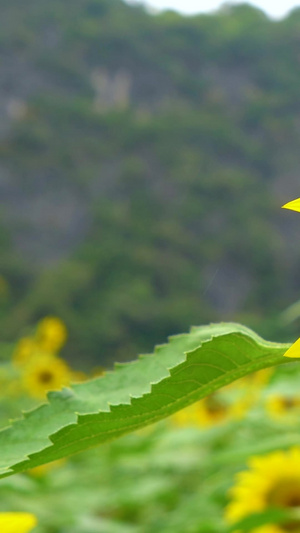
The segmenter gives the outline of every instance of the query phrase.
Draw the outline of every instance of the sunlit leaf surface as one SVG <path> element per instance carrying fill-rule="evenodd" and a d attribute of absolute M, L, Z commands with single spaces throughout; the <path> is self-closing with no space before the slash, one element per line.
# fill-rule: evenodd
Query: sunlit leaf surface
<path fill-rule="evenodd" d="M 245 326 L 230 323 L 205 326 L 192 329 L 190 333 L 172 337 L 166 345 L 158 346 L 153 355 L 146 355 L 128 364 L 116 365 L 115 370 L 98 379 L 76 385 L 71 389 L 49 393 L 48 397 L 49 403 L 25 414 L 23 419 L 17 421 L 10 427 L 0 432 L 0 472 L 2 477 L 34 467 L 72 454 L 115 438 L 160 420 L 220 388 L 254 371 L 289 361 L 282 357 L 290 345 L 266 342 Z"/>

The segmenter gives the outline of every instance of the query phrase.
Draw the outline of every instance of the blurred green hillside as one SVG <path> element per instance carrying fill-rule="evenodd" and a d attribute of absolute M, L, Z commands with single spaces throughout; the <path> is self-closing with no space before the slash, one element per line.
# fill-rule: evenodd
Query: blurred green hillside
<path fill-rule="evenodd" d="M 85 365 L 128 359 L 190 326 L 215 320 L 238 319 L 275 339 L 288 340 L 297 334 L 297 326 L 285 327 L 278 318 L 281 311 L 300 297 L 300 219 L 298 214 L 279 210 L 283 203 L 300 195 L 300 8 L 280 22 L 271 21 L 260 11 L 247 5 L 227 6 L 214 15 L 183 17 L 171 11 L 152 16 L 141 6 L 130 6 L 118 0 L 0 0 L 0 190 L 1 200 L 0 225 L 0 325 L 2 340 L 9 342 L 26 333 L 43 315 L 56 315 L 65 321 L 71 336 L 65 355 Z"/>

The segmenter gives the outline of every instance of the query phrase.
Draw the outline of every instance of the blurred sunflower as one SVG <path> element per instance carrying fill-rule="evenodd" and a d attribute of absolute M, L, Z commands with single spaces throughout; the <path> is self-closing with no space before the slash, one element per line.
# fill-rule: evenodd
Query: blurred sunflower
<path fill-rule="evenodd" d="M 279 395 L 271 394 L 266 400 L 266 409 L 271 418 L 275 419 L 279 419 L 284 422 L 288 423 L 294 421 L 296 415 L 299 415 L 300 411 L 300 397 L 287 395 Z"/>
<path fill-rule="evenodd" d="M 45 398 L 46 394 L 49 390 L 58 390 L 65 386 L 69 385 L 70 381 L 72 378 L 72 372 L 65 361 L 55 355 L 47 354 L 41 354 L 31 360 L 29 364 L 24 367 L 22 377 L 23 386 L 26 392 L 31 396 L 40 399 Z"/>
<path fill-rule="evenodd" d="M 205 428 L 234 419 L 236 420 L 244 417 L 246 413 L 258 399 L 263 387 L 269 380 L 272 374 L 272 370 L 267 369 L 266 371 L 261 371 L 254 373 L 248 378 L 243 378 L 229 385 L 186 408 L 174 414 L 171 418 L 172 422 L 178 426 L 196 426 Z"/>
<path fill-rule="evenodd" d="M 181 427 L 186 426 L 190 426 L 209 427 L 227 420 L 232 415 L 232 407 L 225 402 L 223 397 L 218 393 L 214 393 L 203 399 L 193 404 L 174 414 L 171 419 L 174 424 Z"/>
<path fill-rule="evenodd" d="M 263 387 L 269 382 L 271 377 L 274 372 L 274 368 L 265 368 L 267 369 L 260 370 L 252 373 L 234 382 L 234 385 L 243 387 L 248 386 L 246 387 L 251 387 L 255 390 L 256 390 Z"/>
<path fill-rule="evenodd" d="M 29 533 L 37 524 L 37 520 L 35 516 L 31 513 L 11 512 L 5 513 L 0 513 L 0 529 L 1 533 Z"/>
<path fill-rule="evenodd" d="M 57 353 L 65 343 L 67 338 L 67 330 L 65 325 L 59 318 L 50 316 L 45 318 L 39 322 L 36 334 L 36 341 L 39 345 L 40 349 L 52 353 Z"/>
<path fill-rule="evenodd" d="M 227 389 L 232 391 L 235 395 L 233 410 L 234 411 L 241 416 L 247 411 L 251 409 L 259 400 L 264 388 L 269 382 L 274 372 L 274 368 L 268 368 L 253 373 L 238 380 L 229 385 Z"/>
<path fill-rule="evenodd" d="M 226 518 L 228 522 L 232 524 L 251 514 L 266 511 L 271 508 L 277 508 L 289 510 L 294 510 L 300 507 L 300 448 L 296 447 L 286 452 L 278 451 L 264 456 L 252 457 L 249 461 L 249 470 L 239 473 L 236 478 L 236 484 L 230 491 L 231 501 L 226 510 Z M 270 524 L 256 528 L 251 530 L 252 533 L 287 533 L 291 531 L 298 533 L 300 532 L 300 520 L 292 519 L 283 524 Z"/>

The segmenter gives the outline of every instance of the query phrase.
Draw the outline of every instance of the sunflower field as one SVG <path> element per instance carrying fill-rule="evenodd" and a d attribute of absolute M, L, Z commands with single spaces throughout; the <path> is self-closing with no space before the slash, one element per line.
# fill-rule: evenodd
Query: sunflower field
<path fill-rule="evenodd" d="M 267 342 L 244 326 L 227 323 L 192 328 L 189 333 L 170 338 L 167 344 L 158 346 L 152 355 L 145 355 L 130 363 L 117 365 L 113 371 L 97 368 L 89 376 L 74 370 L 59 354 L 68 337 L 67 326 L 56 316 L 47 316 L 39 322 L 29 336 L 20 338 L 16 345 L 2 345 L 0 377 L 1 383 L 0 412 L 3 429 L 0 433 L 1 456 L 0 461 L 0 533 L 147 533 L 158 532 L 187 533 L 279 533 L 300 531 L 300 442 L 299 431 L 300 393 L 299 389 L 300 367 L 296 360 L 300 355 L 299 340 L 292 345 Z M 299 210 L 300 200 L 286 205 L 289 209 Z M 5 428 L 8 418 L 12 424 Z M 23 417 L 17 418 L 22 409 Z"/>

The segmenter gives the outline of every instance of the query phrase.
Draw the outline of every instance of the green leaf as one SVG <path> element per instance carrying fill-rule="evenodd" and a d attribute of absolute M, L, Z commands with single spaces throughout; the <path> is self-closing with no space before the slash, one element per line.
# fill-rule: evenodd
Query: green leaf
<path fill-rule="evenodd" d="M 295 513 L 293 509 L 287 509 L 271 508 L 266 511 L 260 513 L 256 513 L 246 517 L 241 520 L 228 529 L 227 533 L 235 533 L 238 531 L 239 533 L 250 532 L 257 528 L 261 527 L 267 524 L 280 524 L 288 522 L 292 520 L 299 519 L 297 512 Z"/>
<path fill-rule="evenodd" d="M 137 360 L 127 364 L 118 364 L 113 372 L 108 372 L 105 376 L 85 383 L 74 385 L 72 389 L 66 389 L 48 394 L 49 403 L 25 414 L 24 418 L 14 422 L 12 426 L 0 431 L 0 477 L 25 470 L 78 452 L 133 431 L 160 420 L 206 396 L 216 390 L 251 372 L 289 361 L 282 356 L 290 345 L 267 342 L 246 327 L 236 324 L 225 323 L 193 328 L 189 334 L 175 336 L 170 339 L 168 344 L 157 347 L 153 355 L 144 355 Z"/>

